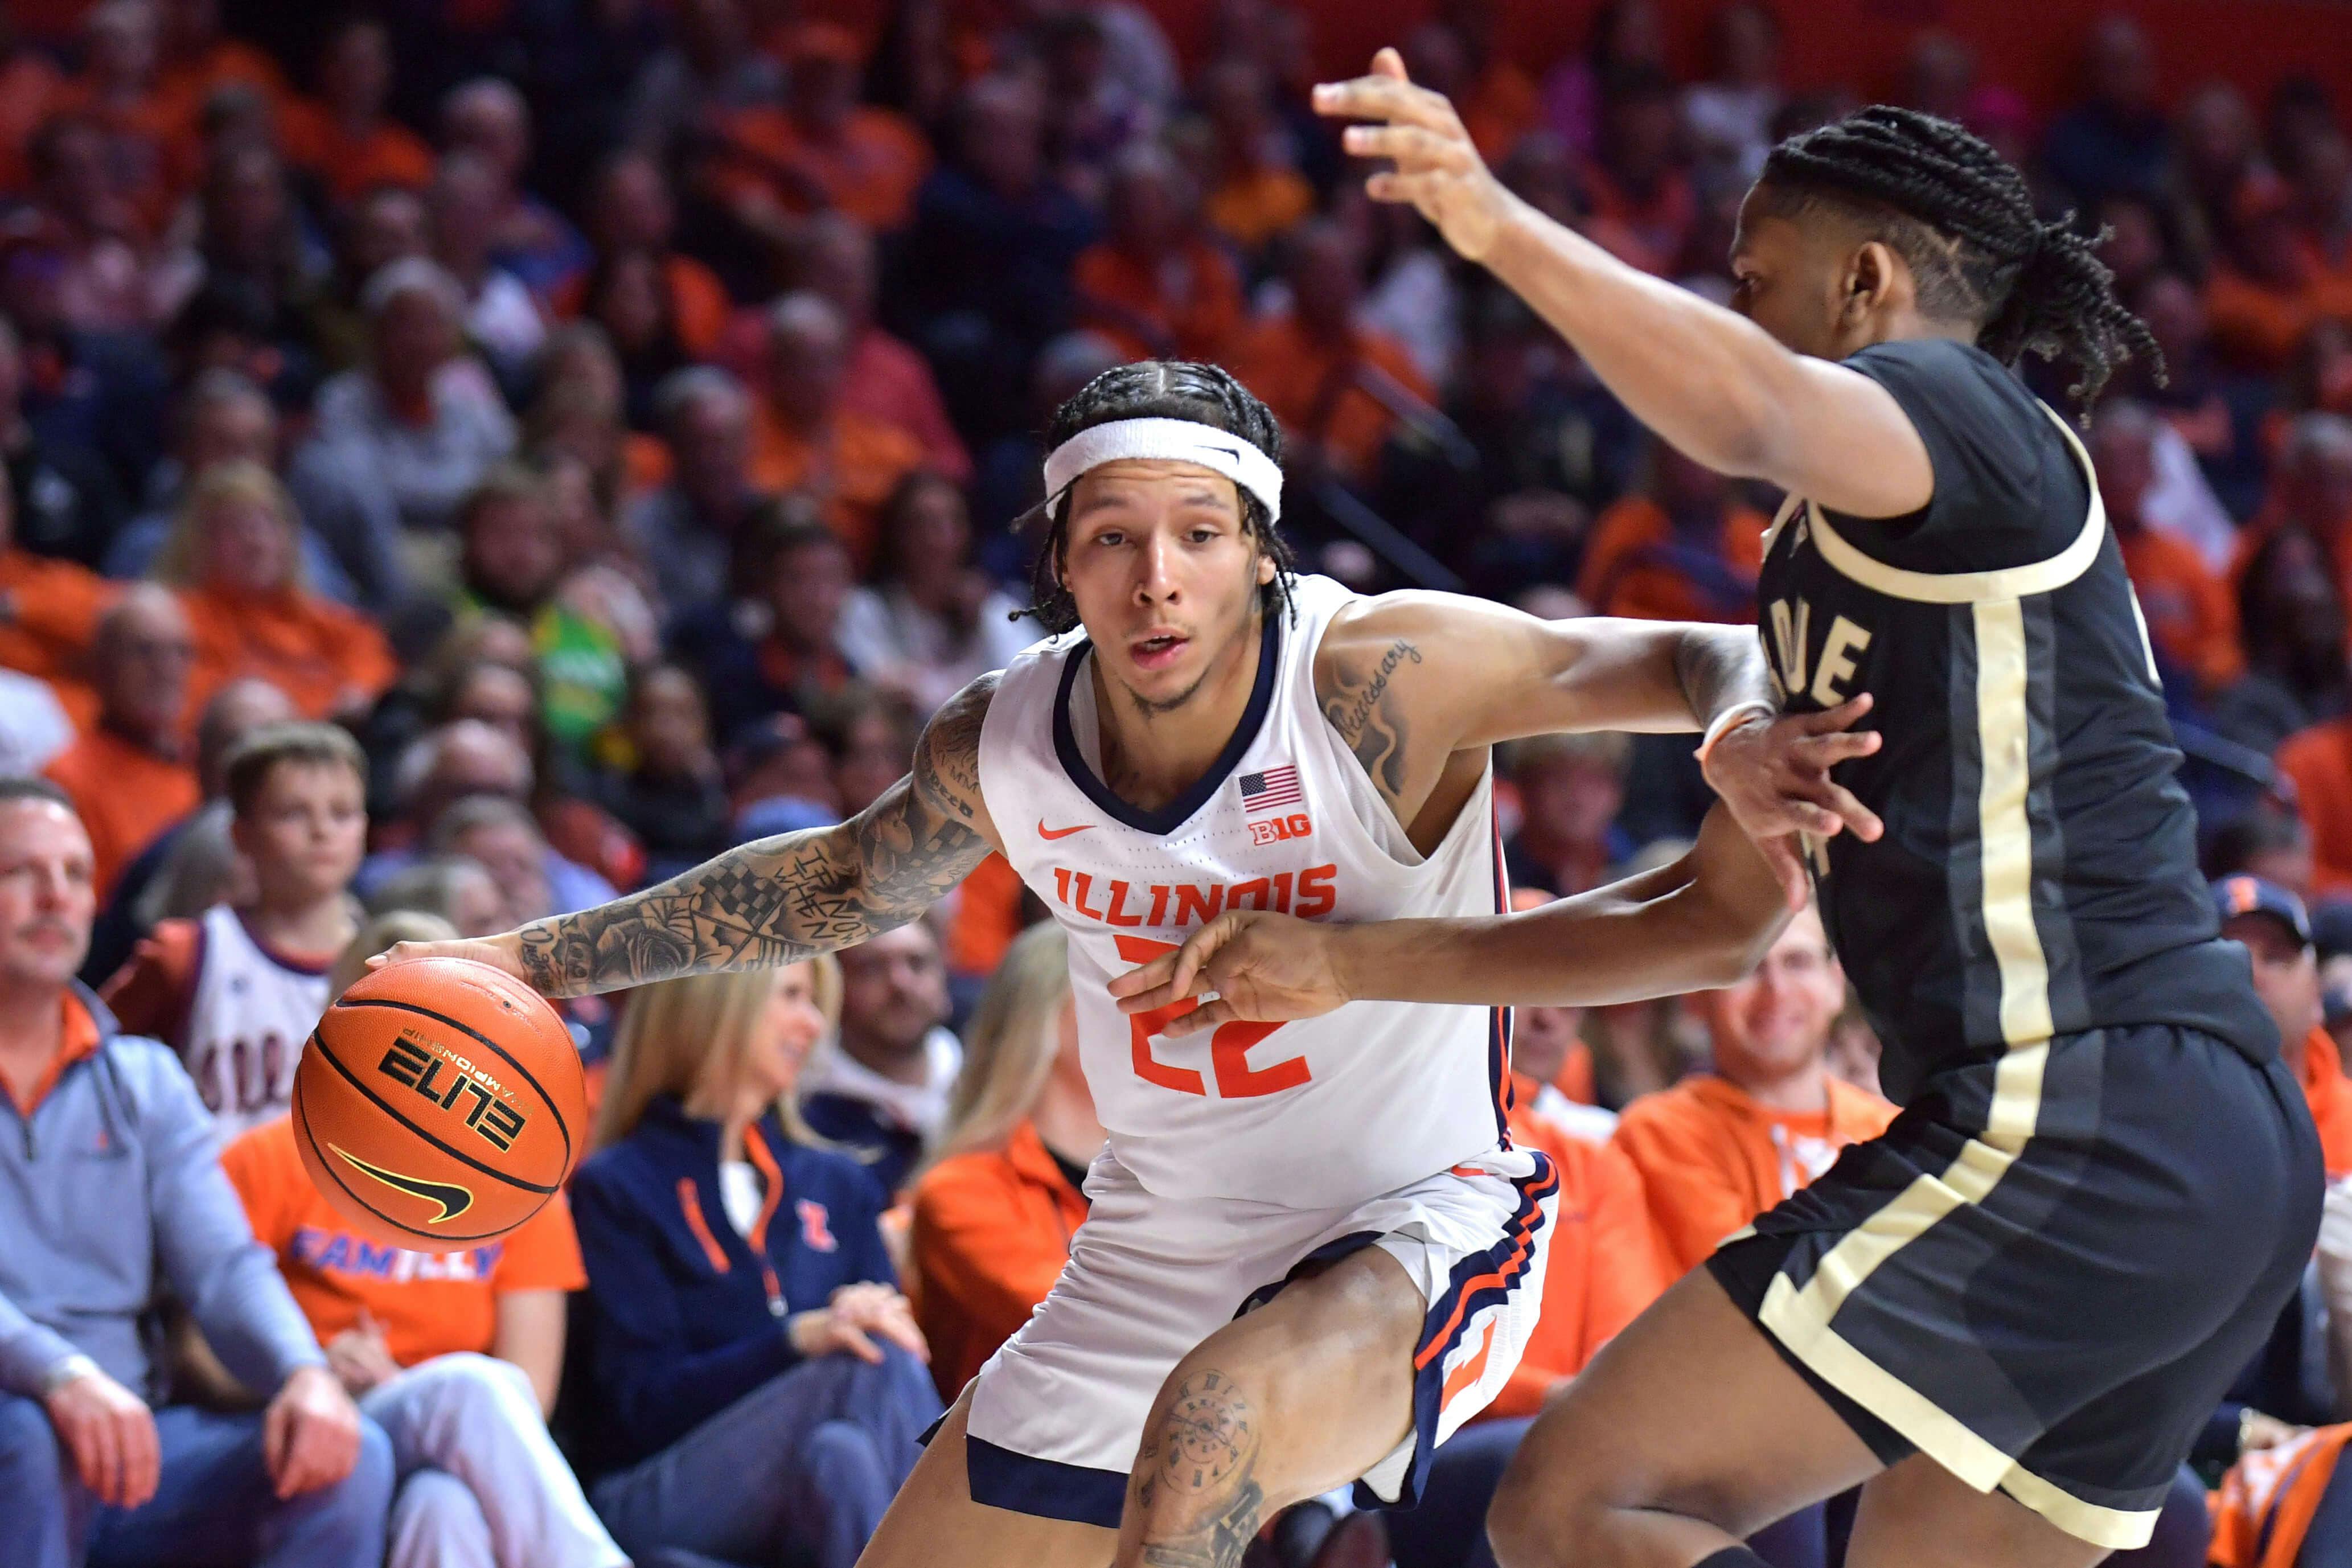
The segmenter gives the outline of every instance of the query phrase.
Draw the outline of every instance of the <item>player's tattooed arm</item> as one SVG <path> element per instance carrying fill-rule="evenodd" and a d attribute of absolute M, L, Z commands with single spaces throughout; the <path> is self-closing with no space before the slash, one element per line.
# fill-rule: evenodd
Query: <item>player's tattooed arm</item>
<path fill-rule="evenodd" d="M 655 888 L 588 910 L 532 922 L 515 934 L 520 975 L 542 994 L 558 996 L 605 991 L 711 971 L 783 964 L 856 943 L 916 919 L 991 853 L 993 834 L 978 785 L 979 737 L 995 680 L 992 675 L 973 683 L 936 714 L 918 744 L 911 772 L 856 817 L 836 826 L 774 837 L 738 847 Z"/>
<path fill-rule="evenodd" d="M 1179 1385 L 1139 1450 L 1133 1485 L 1145 1531 L 1140 1561 L 1151 1568 L 1237 1568 L 1261 1526 L 1265 1493 L 1255 1475 L 1262 1437 L 1257 1414 L 1243 1392 L 1225 1373 L 1209 1369 L 1193 1373 Z"/>
<path fill-rule="evenodd" d="M 1411 723 L 1406 700 L 1398 688 L 1398 671 L 1424 664 L 1423 650 L 1409 637 L 1393 637 L 1379 647 L 1333 647 L 1326 659 L 1325 678 L 1318 682 L 1318 695 L 1325 716 L 1393 809 L 1406 799 Z"/>

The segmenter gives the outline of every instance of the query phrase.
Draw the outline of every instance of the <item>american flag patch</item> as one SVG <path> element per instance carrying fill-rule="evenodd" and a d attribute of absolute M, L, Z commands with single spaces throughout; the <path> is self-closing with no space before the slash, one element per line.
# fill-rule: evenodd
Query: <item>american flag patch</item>
<path fill-rule="evenodd" d="M 1286 765 L 1260 772 L 1242 774 L 1238 783 L 1246 815 L 1297 805 L 1304 799 L 1296 765 Z"/>

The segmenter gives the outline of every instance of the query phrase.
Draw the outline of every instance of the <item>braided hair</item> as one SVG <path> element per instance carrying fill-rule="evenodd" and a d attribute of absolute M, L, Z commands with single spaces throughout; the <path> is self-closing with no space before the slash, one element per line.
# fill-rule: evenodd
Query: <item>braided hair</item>
<path fill-rule="evenodd" d="M 1136 418 L 1174 418 L 1207 425 L 1251 443 L 1279 466 L 1285 457 L 1281 427 L 1270 409 L 1224 369 L 1210 363 L 1178 361 L 1148 361 L 1119 365 L 1097 375 L 1056 410 L 1045 435 L 1048 452 L 1083 431 L 1103 424 Z M 1032 510 L 1015 527 L 1044 527 L 1032 569 L 1032 603 L 1028 610 L 1050 633 L 1063 633 L 1080 624 L 1075 598 L 1062 578 L 1071 501 L 1067 489 Z M 1264 503 L 1244 488 L 1239 492 L 1244 534 L 1276 563 L 1276 576 L 1260 587 L 1261 609 L 1267 615 L 1288 612 L 1296 565 L 1295 552 Z"/>
<path fill-rule="evenodd" d="M 2023 176 L 1988 143 L 1956 123 L 1916 110 L 1880 104 L 1778 143 L 1769 153 L 1758 185 L 1769 208 L 1786 217 L 1823 205 L 1859 219 L 1907 262 L 1916 280 L 1920 310 L 1932 316 L 1978 323 L 1977 345 L 2009 365 L 2029 350 L 2046 361 L 2064 357 L 2079 373 L 2067 394 L 2087 406 L 2124 361 L 2138 356 L 2162 376 L 2162 355 L 2147 327 L 2116 297 L 2113 275 L 2095 254 L 2099 237 L 2084 236 L 2069 216 L 2056 223 L 2041 222 Z"/>

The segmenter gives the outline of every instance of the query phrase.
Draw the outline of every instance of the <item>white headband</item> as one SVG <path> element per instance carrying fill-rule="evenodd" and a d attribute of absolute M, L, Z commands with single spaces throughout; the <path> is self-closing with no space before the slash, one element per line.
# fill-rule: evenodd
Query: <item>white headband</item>
<path fill-rule="evenodd" d="M 1152 416 L 1108 422 L 1082 431 L 1050 452 L 1044 464 L 1045 487 L 1049 501 L 1060 496 L 1079 476 L 1105 463 L 1123 459 L 1180 460 L 1200 465 L 1227 477 L 1265 504 L 1271 521 L 1280 520 L 1282 476 L 1279 467 L 1252 442 L 1202 422 Z"/>

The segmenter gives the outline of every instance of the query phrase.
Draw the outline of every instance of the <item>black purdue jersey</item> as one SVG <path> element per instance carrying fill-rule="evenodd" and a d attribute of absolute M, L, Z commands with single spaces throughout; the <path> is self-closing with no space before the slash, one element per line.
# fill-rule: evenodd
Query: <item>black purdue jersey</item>
<path fill-rule="evenodd" d="M 1810 850 L 1826 930 L 1885 1047 L 1881 1080 L 1898 1103 L 1940 1068 L 1999 1058 L 2012 1045 L 2096 1028 L 2161 1022 L 2218 1035 L 2258 1062 L 2277 1052 L 2276 1031 L 2253 994 L 2244 950 L 2222 942 L 2196 865 L 2193 809 L 2173 777 L 2178 762 L 2143 622 L 2079 442 L 2000 363 L 1975 347 L 1931 339 L 1874 345 L 1845 362 L 1889 390 L 1919 432 L 1935 471 L 1932 500 L 1906 518 L 1861 521 L 1790 500 L 1767 539 L 1759 585 L 1761 636 L 1789 710 L 1818 711 L 1868 690 L 1882 749 L 1840 766 L 1839 779 L 1885 822 L 1874 845 L 1843 832 Z"/>

